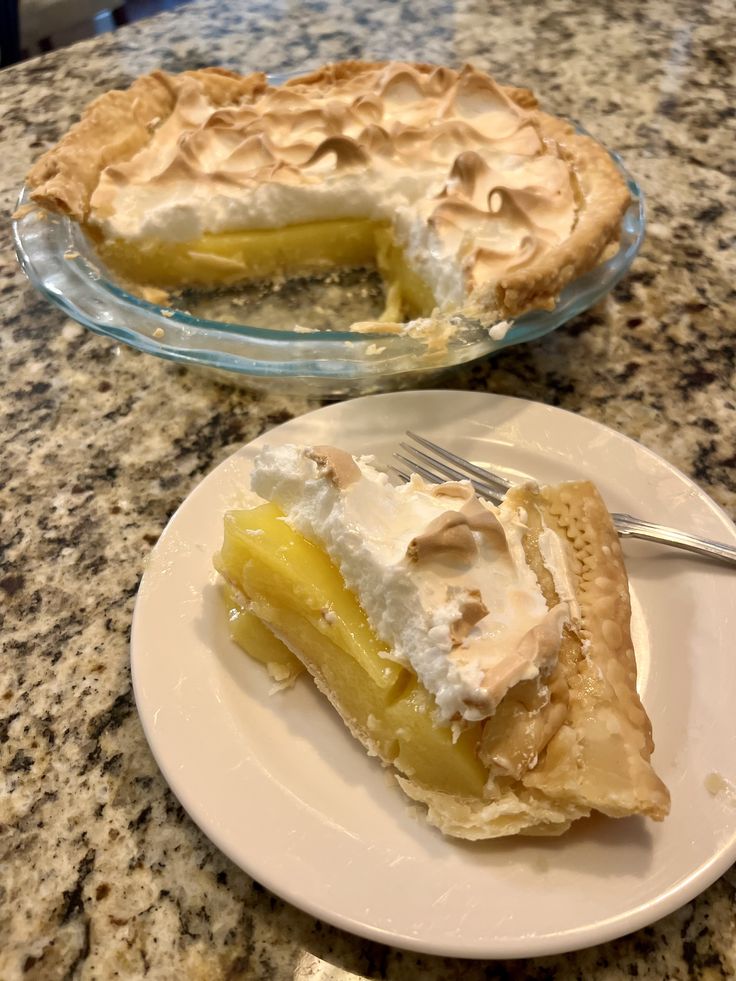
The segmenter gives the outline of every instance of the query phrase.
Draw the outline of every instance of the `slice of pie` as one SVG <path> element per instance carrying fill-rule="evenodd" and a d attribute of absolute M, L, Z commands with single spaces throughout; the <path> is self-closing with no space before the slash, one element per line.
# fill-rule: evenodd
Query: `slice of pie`
<path fill-rule="evenodd" d="M 616 818 L 639 813 L 661 821 L 669 810 L 669 794 L 649 763 L 653 747 L 650 722 L 636 692 L 636 664 L 630 635 L 628 583 L 615 530 L 597 490 L 588 482 L 513 488 L 498 508 L 478 499 L 466 482 L 427 486 L 419 477 L 397 488 L 367 462 L 332 447 L 269 447 L 254 461 L 253 488 L 266 503 L 226 514 L 224 542 L 215 564 L 228 584 L 231 616 L 256 618 L 259 631 L 234 633 L 235 639 L 260 661 L 281 661 L 291 673 L 296 656 L 368 752 L 393 769 L 404 792 L 427 807 L 428 820 L 448 835 L 474 839 L 516 834 L 555 835 L 594 810 Z"/>
<path fill-rule="evenodd" d="M 540 111 L 530 91 L 500 86 L 482 71 L 393 62 L 340 62 L 274 87 L 261 72 L 243 76 L 215 68 L 170 75 L 160 71 L 140 78 L 128 89 L 100 96 L 58 145 L 44 154 L 27 176 L 34 202 L 71 216 L 85 227 L 107 265 L 138 290 L 206 288 L 343 267 L 378 266 L 386 285 L 385 322 L 462 314 L 488 322 L 514 317 L 533 308 L 552 308 L 563 286 L 597 264 L 618 239 L 621 218 L 630 200 L 626 185 L 604 148 L 566 123 Z"/>

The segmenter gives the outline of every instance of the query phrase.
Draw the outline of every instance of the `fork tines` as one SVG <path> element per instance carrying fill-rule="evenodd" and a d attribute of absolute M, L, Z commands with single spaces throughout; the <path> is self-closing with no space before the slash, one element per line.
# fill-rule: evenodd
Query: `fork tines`
<path fill-rule="evenodd" d="M 446 480 L 457 480 L 468 479 L 478 494 L 498 504 L 512 484 L 499 475 L 477 466 L 440 446 L 410 431 L 406 431 L 407 437 L 422 448 L 403 442 L 399 445 L 409 456 L 397 453 L 393 455 L 409 468 L 409 472 L 393 467 L 389 468 L 405 481 L 409 481 L 411 473 L 417 473 L 429 482 L 440 483 Z M 612 512 L 611 517 L 619 535 L 625 538 L 631 537 L 672 546 L 736 566 L 736 550 L 734 546 L 647 521 L 628 514 Z"/>
<path fill-rule="evenodd" d="M 410 473 L 417 473 L 429 482 L 438 483 L 448 480 L 469 480 L 476 493 L 497 503 L 501 500 L 511 484 L 500 476 L 477 466 L 444 448 L 410 431 L 406 431 L 406 436 L 424 449 L 419 449 L 409 443 L 403 442 L 399 445 L 410 457 L 396 452 L 394 456 L 409 468 L 409 473 L 394 467 L 390 468 L 403 480 L 408 482 Z"/>

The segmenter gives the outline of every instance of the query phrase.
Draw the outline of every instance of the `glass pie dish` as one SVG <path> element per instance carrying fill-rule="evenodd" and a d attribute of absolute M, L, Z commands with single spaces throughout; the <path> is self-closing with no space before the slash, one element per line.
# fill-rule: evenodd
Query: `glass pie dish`
<path fill-rule="evenodd" d="M 118 284 L 96 254 L 93 243 L 75 221 L 32 205 L 26 187 L 21 193 L 12 230 L 19 262 L 32 284 L 67 315 L 94 332 L 158 357 L 215 373 L 223 380 L 299 395 L 338 398 L 408 387 L 430 382 L 439 372 L 480 358 L 510 346 L 540 338 L 598 302 L 628 271 L 643 241 L 645 225 L 643 192 L 615 152 L 608 151 L 629 189 L 632 201 L 622 221 L 618 251 L 566 287 L 552 310 L 534 310 L 495 328 L 461 316 L 453 318 L 452 336 L 444 343 L 433 343 L 429 335 L 353 333 L 340 327 L 365 317 L 366 307 L 380 295 L 380 282 L 373 274 L 335 273 L 321 279 L 298 279 L 263 287 L 184 295 L 163 306 L 143 300 Z"/>

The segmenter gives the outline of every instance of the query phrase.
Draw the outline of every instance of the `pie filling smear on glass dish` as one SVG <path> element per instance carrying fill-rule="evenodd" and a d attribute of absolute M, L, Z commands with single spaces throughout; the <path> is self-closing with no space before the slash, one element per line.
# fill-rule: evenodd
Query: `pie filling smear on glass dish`
<path fill-rule="evenodd" d="M 405 322 L 433 320 L 446 325 L 457 314 L 491 324 L 537 308 L 552 309 L 562 288 L 605 258 L 618 242 L 621 219 L 629 203 L 628 188 L 605 149 L 566 122 L 541 112 L 531 91 L 498 85 L 491 77 L 469 66 L 460 69 L 395 62 L 339 62 L 273 86 L 261 72 L 243 76 L 216 67 L 172 75 L 160 71 L 140 78 L 127 90 L 109 92 L 93 102 L 61 142 L 42 156 L 27 176 L 33 202 L 70 216 L 84 227 L 105 264 L 130 288 L 155 302 L 163 302 L 167 291 L 216 288 L 344 268 L 376 266 L 385 284 L 385 309 L 375 320 L 352 325 L 354 330 L 400 332 Z"/>
<path fill-rule="evenodd" d="M 595 810 L 616 818 L 640 813 L 661 821 L 669 811 L 669 794 L 649 763 L 653 748 L 651 725 L 636 691 L 636 665 L 631 638 L 628 583 L 616 532 L 601 497 L 591 482 L 515 486 L 498 508 L 478 498 L 466 482 L 429 485 L 417 476 L 398 488 L 369 463 L 332 446 L 264 448 L 255 460 L 251 486 L 265 503 L 225 514 L 224 544 L 214 563 L 223 577 L 232 637 L 247 653 L 265 664 L 277 683 L 288 686 L 305 667 L 363 747 L 392 769 L 406 795 L 426 806 L 428 821 L 449 836 L 478 839 L 517 834 L 556 835 Z"/>

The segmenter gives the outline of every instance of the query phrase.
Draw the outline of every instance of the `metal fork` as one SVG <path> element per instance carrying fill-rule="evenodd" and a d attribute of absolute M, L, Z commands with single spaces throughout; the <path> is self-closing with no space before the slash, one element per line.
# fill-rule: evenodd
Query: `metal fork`
<path fill-rule="evenodd" d="M 409 473 L 396 467 L 390 467 L 402 480 L 408 481 L 411 473 L 416 473 L 430 482 L 439 483 L 445 480 L 469 480 L 478 495 L 498 504 L 512 484 L 504 478 L 472 463 L 423 437 L 406 430 L 406 435 L 423 449 L 404 442 L 400 444 L 401 448 L 412 455 L 414 459 L 396 452 L 395 457 L 410 468 Z M 675 529 L 646 521 L 624 513 L 612 513 L 613 522 L 620 537 L 631 537 L 672 546 L 704 556 L 717 559 L 736 566 L 736 547 L 697 536 Z"/>

